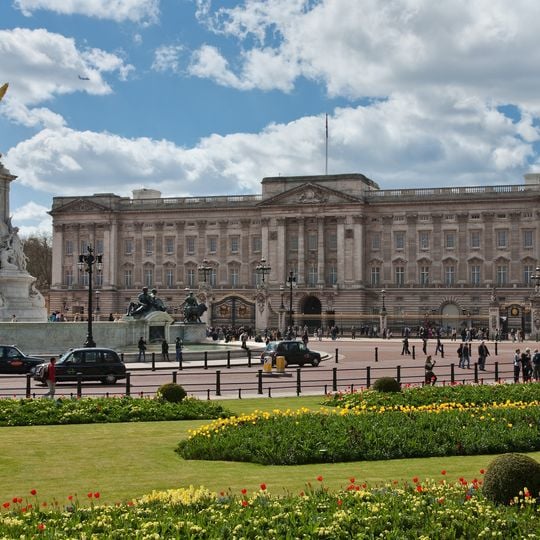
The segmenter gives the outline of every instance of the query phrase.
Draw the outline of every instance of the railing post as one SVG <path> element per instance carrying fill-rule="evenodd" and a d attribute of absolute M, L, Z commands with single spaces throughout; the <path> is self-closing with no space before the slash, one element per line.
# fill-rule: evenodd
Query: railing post
<path fill-rule="evenodd" d="M 231 367 L 231 352 L 229 349 L 227 352 L 227 368 L 230 369 Z"/>
<path fill-rule="evenodd" d="M 375 347 L 375 362 L 378 362 L 378 347 Z"/>
<path fill-rule="evenodd" d="M 221 372 L 220 370 L 216 370 L 216 396 L 221 396 Z"/>
<path fill-rule="evenodd" d="M 366 387 L 369 389 L 371 385 L 371 368 L 372 367 L 368 366 L 366 368 Z"/>
<path fill-rule="evenodd" d="M 332 388 L 334 392 L 337 392 L 337 368 L 333 368 L 333 373 Z"/>
<path fill-rule="evenodd" d="M 155 352 L 152 352 L 151 359 L 152 366 L 151 369 L 153 371 L 155 371 L 156 367 L 155 366 Z"/>
<path fill-rule="evenodd" d="M 125 394 L 128 398 L 131 394 L 131 373 L 127 371 L 126 375 Z"/>
<path fill-rule="evenodd" d="M 339 356 L 338 352 L 338 348 L 336 348 L 335 351 L 335 362 L 337 365 Z"/>
<path fill-rule="evenodd" d="M 454 384 L 455 382 L 455 364 L 453 363 L 451 363 L 450 368 L 451 371 L 450 376 L 451 384 Z"/>
<path fill-rule="evenodd" d="M 82 373 L 78 372 L 77 375 L 77 398 L 81 398 L 82 396 Z"/>
<path fill-rule="evenodd" d="M 415 345 L 413 345 L 412 348 L 412 358 L 414 361 L 415 357 Z"/>
<path fill-rule="evenodd" d="M 174 371 L 172 373 L 172 381 L 175 385 L 177 382 L 177 373 L 178 372 Z"/>
<path fill-rule="evenodd" d="M 32 376 L 29 372 L 26 376 L 26 398 L 29 399 L 30 399 L 31 395 L 31 378 Z"/>
<path fill-rule="evenodd" d="M 296 384 L 297 396 L 299 396 L 301 392 L 301 369 L 299 368 L 298 367 L 296 371 L 297 373 L 297 379 Z"/>
<path fill-rule="evenodd" d="M 396 367 L 397 372 L 396 374 L 396 378 L 397 382 L 401 383 L 401 367 L 402 366 L 398 365 Z"/>
<path fill-rule="evenodd" d="M 257 373 L 258 381 L 258 394 L 262 395 L 263 393 L 262 374 L 262 369 L 259 369 Z"/>
<path fill-rule="evenodd" d="M 499 364 L 497 360 L 494 364 L 495 372 L 495 382 L 498 382 L 499 380 Z"/>
<path fill-rule="evenodd" d="M 495 345 L 495 354 L 497 357 L 498 353 L 498 343 L 496 340 Z"/>
<path fill-rule="evenodd" d="M 208 352 L 206 351 L 204 351 L 204 369 L 208 369 Z"/>

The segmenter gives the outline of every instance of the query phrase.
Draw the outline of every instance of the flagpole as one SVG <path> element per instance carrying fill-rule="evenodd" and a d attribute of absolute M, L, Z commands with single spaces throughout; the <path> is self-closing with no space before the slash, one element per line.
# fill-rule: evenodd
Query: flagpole
<path fill-rule="evenodd" d="M 325 175 L 328 175 L 328 114 L 326 114 L 325 119 Z"/>

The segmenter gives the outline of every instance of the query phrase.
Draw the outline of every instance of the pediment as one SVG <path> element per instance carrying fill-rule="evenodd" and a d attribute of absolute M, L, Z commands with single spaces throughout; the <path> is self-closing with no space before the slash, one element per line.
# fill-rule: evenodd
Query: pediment
<path fill-rule="evenodd" d="M 359 203 L 363 200 L 350 195 L 333 189 L 309 182 L 293 188 L 284 192 L 264 200 L 258 204 L 258 206 L 291 205 L 297 206 L 298 205 L 319 205 L 352 203 Z"/>
<path fill-rule="evenodd" d="M 71 201 L 59 208 L 56 208 L 52 211 L 48 213 L 56 215 L 64 213 L 88 213 L 97 212 L 110 211 L 110 208 L 85 198 L 78 198 Z"/>

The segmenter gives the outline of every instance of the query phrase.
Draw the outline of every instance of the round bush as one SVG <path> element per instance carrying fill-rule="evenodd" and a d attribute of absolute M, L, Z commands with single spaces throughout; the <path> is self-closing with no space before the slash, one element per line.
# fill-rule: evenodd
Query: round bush
<path fill-rule="evenodd" d="M 508 504 L 523 491 L 525 487 L 529 490 L 530 495 L 534 497 L 538 497 L 540 493 L 540 463 L 526 455 L 513 453 L 508 453 L 497 457 L 491 462 L 486 471 L 483 486 L 483 492 L 486 498 L 496 503 L 503 504 Z"/>
<path fill-rule="evenodd" d="M 391 377 L 383 377 L 377 380 L 376 380 L 373 386 L 373 389 L 379 392 L 401 392 L 401 386 L 399 382 L 395 379 Z"/>
<path fill-rule="evenodd" d="M 182 401 L 186 396 L 186 392 L 183 387 L 175 383 L 168 383 L 163 385 L 158 389 L 157 393 L 157 397 L 171 403 L 178 403 Z"/>

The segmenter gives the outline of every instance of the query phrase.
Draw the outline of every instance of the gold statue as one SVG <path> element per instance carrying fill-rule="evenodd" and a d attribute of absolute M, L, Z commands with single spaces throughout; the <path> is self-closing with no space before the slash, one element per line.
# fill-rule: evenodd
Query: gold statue
<path fill-rule="evenodd" d="M 7 91 L 9 84 L 10 83 L 6 83 L 0 87 L 0 101 L 1 101 Z"/>

